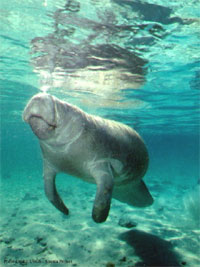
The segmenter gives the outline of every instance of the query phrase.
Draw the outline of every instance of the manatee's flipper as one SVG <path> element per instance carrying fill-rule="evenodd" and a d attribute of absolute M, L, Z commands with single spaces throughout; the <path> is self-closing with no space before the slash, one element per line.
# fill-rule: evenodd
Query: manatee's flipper
<path fill-rule="evenodd" d="M 107 163 L 98 163 L 100 164 L 96 164 L 95 168 L 93 169 L 92 173 L 97 185 L 97 189 L 94 203 L 93 207 L 92 216 L 93 220 L 98 223 L 104 222 L 106 220 L 109 213 L 110 206 L 111 202 L 113 188 L 114 182 L 113 175 L 109 164 Z"/>
<path fill-rule="evenodd" d="M 152 205 L 153 201 L 153 199 L 146 186 L 144 182 L 142 180 L 136 183 L 135 181 L 126 185 L 115 186 L 113 193 L 113 197 L 117 199 L 122 202 L 124 202 L 130 205 L 138 207 L 146 207 Z"/>
<path fill-rule="evenodd" d="M 69 214 L 69 210 L 68 209 L 65 205 L 57 192 L 55 183 L 56 173 L 48 164 L 44 162 L 44 181 L 45 193 L 50 202 L 59 210 L 63 213 L 67 215 Z"/>

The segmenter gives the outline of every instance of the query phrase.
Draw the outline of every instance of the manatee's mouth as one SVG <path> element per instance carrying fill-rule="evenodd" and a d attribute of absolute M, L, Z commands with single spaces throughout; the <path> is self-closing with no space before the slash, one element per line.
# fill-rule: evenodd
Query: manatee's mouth
<path fill-rule="evenodd" d="M 36 136 L 41 139 L 45 139 L 48 138 L 50 133 L 55 130 L 57 124 L 51 123 L 46 120 L 40 115 L 33 114 L 35 115 L 30 115 L 30 116 L 27 120 Z"/>
<path fill-rule="evenodd" d="M 31 123 L 32 119 L 39 120 L 37 121 L 41 120 L 48 125 L 54 129 L 57 127 L 55 123 L 52 123 L 48 121 L 41 116 L 42 115 L 32 114 L 28 119 L 28 123 Z"/>

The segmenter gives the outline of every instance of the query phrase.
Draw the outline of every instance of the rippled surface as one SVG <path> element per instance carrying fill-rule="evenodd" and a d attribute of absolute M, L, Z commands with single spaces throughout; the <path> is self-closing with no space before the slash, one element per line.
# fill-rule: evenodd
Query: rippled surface
<path fill-rule="evenodd" d="M 120 1 L 114 0 L 94 1 L 47 1 L 13 1 L 1 4 L 1 17 L 3 30 L 1 34 L 3 55 L 1 64 L 3 83 L 2 111 L 7 114 L 6 107 L 8 100 L 15 105 L 14 116 L 18 116 L 28 96 L 38 92 L 37 88 L 57 95 L 82 107 L 91 112 L 111 118 L 119 118 L 120 120 L 149 132 L 175 131 L 198 132 L 199 123 L 199 1 L 191 1 L 186 5 L 181 1 L 174 1 L 170 4 L 166 1 Z M 11 115 L 9 119 L 15 118 Z"/>

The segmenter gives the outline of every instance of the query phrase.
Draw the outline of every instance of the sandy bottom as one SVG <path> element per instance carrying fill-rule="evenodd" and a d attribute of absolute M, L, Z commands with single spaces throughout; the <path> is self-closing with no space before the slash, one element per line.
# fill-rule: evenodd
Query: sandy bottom
<path fill-rule="evenodd" d="M 61 175 L 57 179 L 57 187 L 64 201 L 70 210 L 70 216 L 65 216 L 58 211 L 49 203 L 44 194 L 41 173 L 24 174 L 12 174 L 12 177 L 2 177 L 1 190 L 2 194 L 1 201 L 1 217 L 0 248 L 1 266 L 60 266 L 105 266 L 109 267 L 118 266 L 200 266 L 199 218 L 199 193 L 198 189 L 185 186 L 175 185 L 171 183 L 159 183 L 148 175 L 146 180 L 151 180 L 149 187 L 155 199 L 154 205 L 144 209 L 138 209 L 113 200 L 109 217 L 105 223 L 97 224 L 92 221 L 91 214 L 93 201 L 95 193 L 95 186 L 83 182 L 77 179 Z M 135 226 L 129 229 L 118 224 L 120 219 L 131 223 Z"/>

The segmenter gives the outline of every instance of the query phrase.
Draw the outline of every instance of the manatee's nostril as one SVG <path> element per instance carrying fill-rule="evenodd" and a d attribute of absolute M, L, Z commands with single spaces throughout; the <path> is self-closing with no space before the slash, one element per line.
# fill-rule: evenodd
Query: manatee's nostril
<path fill-rule="evenodd" d="M 48 129 L 46 130 L 50 131 L 55 130 L 56 126 L 54 125 L 50 125 Z"/>

